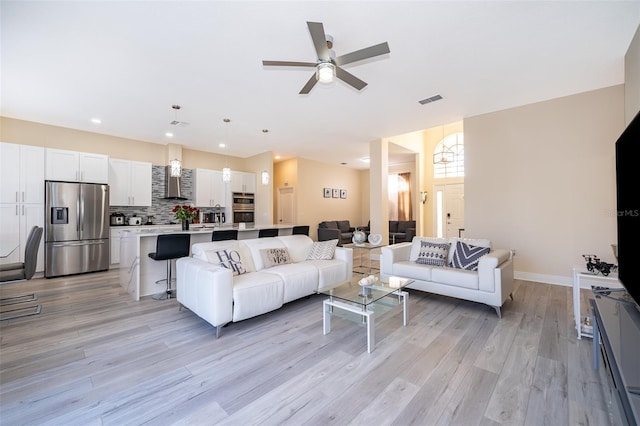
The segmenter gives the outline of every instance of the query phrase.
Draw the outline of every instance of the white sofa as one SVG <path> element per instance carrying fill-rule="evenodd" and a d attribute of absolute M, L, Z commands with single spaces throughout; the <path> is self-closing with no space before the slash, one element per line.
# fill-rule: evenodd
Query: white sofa
<path fill-rule="evenodd" d="M 383 247 L 381 257 L 381 273 L 382 277 L 395 276 L 409 278 L 415 281 L 407 287 L 418 290 L 486 304 L 494 308 L 498 316 L 501 317 L 501 308 L 508 296 L 512 298 L 514 288 L 512 255 L 510 251 L 503 249 L 491 249 L 491 241 L 482 239 L 469 239 L 453 238 L 449 239 L 431 238 L 416 236 L 412 241 Z M 490 252 L 476 259 L 477 270 L 468 270 L 460 268 L 460 258 L 456 258 L 457 267 L 453 267 L 458 241 L 474 248 L 486 247 Z M 421 250 L 425 251 L 425 247 L 431 244 L 440 245 L 450 244 L 444 267 L 417 263 Z"/>
<path fill-rule="evenodd" d="M 352 249 L 336 247 L 337 241 L 316 243 L 304 234 L 263 238 L 196 243 L 192 247 L 192 257 L 179 258 L 176 263 L 177 275 L 177 300 L 185 307 L 216 327 L 216 335 L 219 336 L 221 327 L 230 322 L 240 321 L 278 309 L 285 303 L 310 295 L 324 288 L 349 279 L 353 270 Z M 283 263 L 288 258 L 289 262 Z"/>

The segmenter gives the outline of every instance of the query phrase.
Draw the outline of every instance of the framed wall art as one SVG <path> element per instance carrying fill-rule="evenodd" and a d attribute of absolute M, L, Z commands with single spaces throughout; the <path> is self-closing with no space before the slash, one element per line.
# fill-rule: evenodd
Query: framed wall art
<path fill-rule="evenodd" d="M 341 189 L 340 192 L 340 198 L 345 199 L 347 198 L 347 190 L 345 189 Z"/>
<path fill-rule="evenodd" d="M 333 198 L 339 198 L 340 196 L 340 190 L 338 189 L 333 189 L 333 194 L 332 192 Z"/>
<path fill-rule="evenodd" d="M 332 192 L 331 188 L 324 188 L 324 198 L 331 198 L 332 194 Z"/>

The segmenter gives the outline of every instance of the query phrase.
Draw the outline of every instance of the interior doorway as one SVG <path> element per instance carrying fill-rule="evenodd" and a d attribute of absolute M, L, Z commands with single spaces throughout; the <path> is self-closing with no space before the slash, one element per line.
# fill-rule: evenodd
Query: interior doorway
<path fill-rule="evenodd" d="M 295 225 L 295 218 L 294 187 L 284 187 L 278 188 L 277 213 L 277 218 L 278 224 L 291 225 Z"/>
<path fill-rule="evenodd" d="M 464 237 L 464 183 L 454 183 L 452 184 L 443 184 L 435 186 L 435 200 L 434 207 L 436 211 L 434 215 L 435 221 L 436 236 L 440 238 Z"/>

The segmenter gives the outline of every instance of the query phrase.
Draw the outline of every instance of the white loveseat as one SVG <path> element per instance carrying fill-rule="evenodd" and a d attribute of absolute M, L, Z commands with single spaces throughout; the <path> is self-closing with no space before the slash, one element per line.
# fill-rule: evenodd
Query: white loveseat
<path fill-rule="evenodd" d="M 512 253 L 504 249 L 491 249 L 491 241 L 482 239 L 466 239 L 456 238 L 446 239 L 415 236 L 411 242 L 400 243 L 382 248 L 381 263 L 381 273 L 382 277 L 395 276 L 410 278 L 415 281 L 407 287 L 423 291 L 486 304 L 494 308 L 498 316 L 501 317 L 501 307 L 514 290 Z M 448 244 L 450 248 L 446 255 L 443 267 L 418 263 L 421 252 L 425 255 L 426 247 L 441 247 Z M 471 253 L 467 259 L 469 267 L 477 266 L 477 270 L 466 270 L 461 267 L 465 262 L 465 254 L 469 254 L 464 249 L 457 253 L 458 242 L 465 244 L 464 248 L 471 247 Z M 478 252 L 478 258 L 473 259 L 473 250 L 478 250 L 485 247 L 489 251 L 486 255 Z M 430 262 L 434 257 L 432 252 L 432 257 L 425 256 L 420 261 Z"/>
<path fill-rule="evenodd" d="M 316 243 L 305 234 L 264 238 L 197 243 L 192 246 L 192 257 L 177 259 L 177 300 L 185 307 L 216 327 L 216 336 L 225 324 L 246 319 L 278 309 L 285 303 L 310 295 L 321 289 L 349 279 L 353 270 L 352 249 L 336 247 L 337 241 Z"/>

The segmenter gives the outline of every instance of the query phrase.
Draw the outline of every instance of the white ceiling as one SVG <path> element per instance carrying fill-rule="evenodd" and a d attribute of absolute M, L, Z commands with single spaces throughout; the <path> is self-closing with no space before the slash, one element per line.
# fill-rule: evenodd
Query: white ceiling
<path fill-rule="evenodd" d="M 42 2 L 1 0 L 1 115 L 161 144 L 176 143 L 194 149 L 246 157 L 269 151 L 287 158 L 297 156 L 357 168 L 369 167 L 358 159 L 368 156 L 369 141 L 451 123 L 462 118 L 623 83 L 623 59 L 640 21 L 640 1 L 568 2 L 530 2 L 332 1 L 324 2 L 224 1 L 175 2 L 167 1 Z M 263 67 L 261 60 L 315 61 L 315 55 L 306 21 L 323 22 L 326 33 L 332 35 L 337 56 L 386 41 L 392 53 L 343 67 L 370 85 L 359 92 L 340 81 L 329 87 L 318 85 L 307 95 L 297 94 L 312 74 L 312 68 Z M 171 104 L 182 105 L 176 119 L 190 123 L 186 128 L 168 125 L 175 117 Z M 439 93 L 445 99 L 422 106 L 417 101 Z M 226 140 L 229 146 L 224 152 L 217 145 Z M 103 121 L 98 126 L 89 121 L 96 116 Z M 173 140 L 164 136 L 167 130 L 175 133 Z M 225 126 L 225 116 L 233 121 Z"/>

